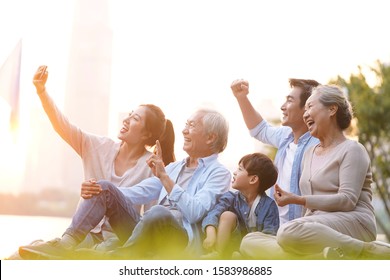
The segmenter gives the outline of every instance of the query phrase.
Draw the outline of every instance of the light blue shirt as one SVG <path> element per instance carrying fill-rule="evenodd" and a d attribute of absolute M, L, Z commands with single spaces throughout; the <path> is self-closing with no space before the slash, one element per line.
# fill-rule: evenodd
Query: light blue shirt
<path fill-rule="evenodd" d="M 189 251 L 194 254 L 201 254 L 202 248 L 201 223 L 206 214 L 213 208 L 219 198 L 229 189 L 231 182 L 231 172 L 218 161 L 218 155 L 214 154 L 208 157 L 198 159 L 198 165 L 194 173 L 185 190 L 176 183 L 173 188 L 170 194 L 168 195 L 160 180 L 156 177 L 152 177 L 144 180 L 140 183 L 129 188 L 121 190 L 125 196 L 131 200 L 133 204 L 144 204 L 157 199 L 159 204 L 166 196 L 170 202 L 171 206 L 179 210 L 183 216 L 183 225 L 188 234 L 189 240 Z M 170 178 L 175 182 L 188 159 L 184 159 L 170 164 L 166 167 L 166 171 Z"/>
<path fill-rule="evenodd" d="M 275 127 L 270 125 L 267 121 L 263 120 L 254 128 L 250 130 L 250 135 L 263 143 L 270 145 L 278 149 L 274 162 L 279 171 L 282 169 L 284 161 L 286 157 L 286 150 L 290 143 L 294 141 L 294 136 L 290 127 L 284 126 Z M 318 139 L 309 134 L 311 133 L 307 132 L 299 138 L 296 151 L 294 157 L 292 168 L 290 188 L 290 192 L 300 195 L 299 182 L 302 170 L 302 166 L 301 166 L 303 155 L 308 148 L 319 143 Z M 289 208 L 288 215 L 290 220 L 303 216 L 304 211 L 303 206 L 295 204 L 289 204 Z M 273 187 L 271 190 L 271 197 L 273 197 Z M 278 176 L 277 184 L 280 180 L 280 177 Z"/>

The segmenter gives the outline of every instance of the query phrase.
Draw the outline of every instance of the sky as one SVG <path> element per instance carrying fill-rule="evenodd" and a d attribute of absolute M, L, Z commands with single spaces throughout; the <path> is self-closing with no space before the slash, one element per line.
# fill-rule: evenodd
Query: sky
<path fill-rule="evenodd" d="M 345 77 L 357 72 L 358 66 L 368 67 L 374 65 L 376 60 L 390 62 L 390 40 L 388 36 L 389 16 L 386 1 L 378 0 L 337 1 L 281 0 L 272 1 L 224 0 L 207 1 L 153 0 L 147 1 L 109 0 L 110 23 L 113 34 L 113 54 L 109 136 L 115 139 L 119 127 L 118 112 L 128 112 L 140 103 L 154 103 L 162 107 L 175 126 L 176 136 L 176 154 L 179 159 L 183 156 L 181 131 L 186 120 L 194 109 L 201 106 L 211 106 L 222 112 L 227 118 L 230 124 L 229 142 L 226 150 L 220 157 L 231 168 L 244 154 L 256 151 L 256 147 L 245 126 L 237 104 L 230 90 L 230 85 L 234 79 L 247 79 L 250 84 L 250 98 L 260 112 L 266 117 L 279 117 L 282 100 L 289 93 L 288 78 L 309 78 L 325 83 L 338 75 Z M 21 181 L 29 138 L 33 132 L 26 124 L 33 110 L 41 107 L 31 81 L 36 68 L 42 64 L 49 65 L 50 78 L 47 87 L 59 106 L 63 104 L 70 39 L 75 0 L 0 0 L 0 66 L 21 37 L 23 44 L 20 101 L 21 113 L 21 122 L 17 140 L 12 137 L 7 128 L 8 106 L 0 99 L 0 191 L 5 191 L 18 185 Z"/>

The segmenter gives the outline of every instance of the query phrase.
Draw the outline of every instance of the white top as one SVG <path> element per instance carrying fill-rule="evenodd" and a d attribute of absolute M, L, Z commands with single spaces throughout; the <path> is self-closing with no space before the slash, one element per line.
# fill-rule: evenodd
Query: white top
<path fill-rule="evenodd" d="M 84 180 L 94 178 L 98 180 L 103 179 L 113 182 L 119 187 L 128 187 L 136 184 L 146 178 L 152 176 L 152 172 L 146 163 L 147 158 L 152 154 L 148 151 L 139 159 L 136 165 L 121 176 L 115 175 L 114 161 L 119 151 L 120 143 L 114 141 L 108 137 L 98 136 L 84 131 L 69 122 L 67 118 L 62 113 L 55 104 L 50 96 L 46 92 L 39 95 L 44 109 L 49 118 L 54 129 L 76 152 L 81 157 L 84 170 Z"/>
<path fill-rule="evenodd" d="M 286 156 L 283 163 L 283 168 L 279 172 L 280 183 L 279 187 L 288 192 L 290 192 L 290 186 L 292 167 L 295 154 L 297 148 L 297 144 L 291 142 L 286 149 Z M 280 226 L 284 223 L 289 221 L 288 213 L 289 209 L 288 205 L 282 207 L 278 206 L 280 221 Z"/>
<path fill-rule="evenodd" d="M 257 206 L 260 200 L 261 195 L 257 195 L 257 196 L 252 205 L 250 211 L 248 219 L 248 224 L 249 228 L 256 228 L 257 222 L 257 217 L 255 213 L 256 206 Z"/>

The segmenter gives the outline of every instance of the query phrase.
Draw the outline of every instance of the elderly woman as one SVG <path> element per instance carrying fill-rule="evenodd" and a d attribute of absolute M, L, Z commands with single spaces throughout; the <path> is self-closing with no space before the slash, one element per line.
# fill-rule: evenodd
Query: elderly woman
<path fill-rule="evenodd" d="M 370 159 L 365 149 L 360 143 L 346 138 L 343 131 L 350 126 L 352 115 L 351 106 L 339 87 L 331 85 L 322 85 L 315 88 L 306 103 L 304 119 L 312 136 L 316 137 L 320 140 L 319 144 L 307 150 L 304 156 L 302 175 L 300 181 L 301 196 L 287 192 L 276 185 L 274 197 L 278 205 L 298 204 L 306 207 L 306 213 L 304 217 L 293 220 L 280 227 L 276 237 L 268 236 L 258 233 L 249 234 L 243 240 L 241 246 L 241 254 L 246 257 L 280 259 L 292 258 L 361 259 L 390 259 L 390 248 L 387 244 L 376 242 L 376 227 L 374 211 L 372 204 L 372 192 L 371 188 L 372 176 L 370 169 Z"/>

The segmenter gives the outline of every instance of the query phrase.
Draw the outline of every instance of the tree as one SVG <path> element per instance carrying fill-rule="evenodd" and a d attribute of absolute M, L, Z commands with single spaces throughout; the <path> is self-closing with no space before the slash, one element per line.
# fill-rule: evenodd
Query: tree
<path fill-rule="evenodd" d="M 344 87 L 347 91 L 350 100 L 354 110 L 354 114 L 357 120 L 357 132 L 359 140 L 366 148 L 369 154 L 371 161 L 374 182 L 374 193 L 379 199 L 383 207 L 378 207 L 376 213 L 377 224 L 386 236 L 387 240 L 390 240 L 390 66 L 377 61 L 374 67 L 370 67 L 370 71 L 376 78 L 376 84 L 370 86 L 367 82 L 366 76 L 363 73 L 363 69 L 359 65 L 359 74 L 351 74 L 348 81 L 339 76 L 332 83 L 336 83 Z"/>

